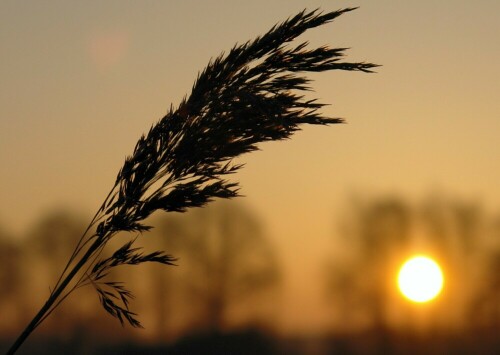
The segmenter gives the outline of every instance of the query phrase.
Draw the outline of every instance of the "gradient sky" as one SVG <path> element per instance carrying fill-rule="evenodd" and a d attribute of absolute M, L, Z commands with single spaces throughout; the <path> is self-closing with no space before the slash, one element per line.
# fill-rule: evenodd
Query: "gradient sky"
<path fill-rule="evenodd" d="M 351 194 L 375 194 L 396 193 L 416 199 L 437 189 L 466 198 L 479 199 L 495 211 L 500 210 L 500 101 L 498 97 L 500 90 L 500 2 L 495 0 L 347 1 L 103 1 L 4 1 L 0 6 L 0 225 L 13 232 L 23 232 L 39 216 L 52 208 L 68 206 L 90 215 L 106 195 L 125 156 L 131 153 L 138 137 L 188 93 L 197 74 L 211 58 L 228 49 L 236 42 L 243 42 L 267 31 L 272 25 L 305 8 L 331 10 L 349 6 L 362 6 L 359 10 L 343 15 L 333 23 L 301 36 L 316 45 L 347 46 L 349 60 L 374 62 L 383 65 L 376 74 L 334 72 L 313 76 L 317 97 L 331 105 L 324 109 L 325 115 L 345 117 L 349 124 L 330 127 L 308 127 L 288 141 L 262 144 L 262 150 L 239 160 L 247 164 L 237 177 L 246 201 L 262 218 L 271 235 L 282 245 L 286 241 L 285 259 L 296 260 L 298 252 L 306 262 L 324 254 L 325 245 L 330 245 L 336 216 Z M 307 310 L 311 302 L 297 294 L 297 306 Z M 296 271 L 304 277 L 313 271 L 306 267 Z M 293 288 L 298 291 L 303 288 L 298 281 Z"/>

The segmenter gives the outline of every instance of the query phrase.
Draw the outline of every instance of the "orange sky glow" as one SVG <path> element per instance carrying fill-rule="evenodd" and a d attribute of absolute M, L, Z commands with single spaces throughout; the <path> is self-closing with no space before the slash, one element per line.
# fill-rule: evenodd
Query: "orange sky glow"
<path fill-rule="evenodd" d="M 320 327 L 330 320 L 315 305 L 322 301 L 318 284 L 307 283 L 322 273 L 310 262 L 326 255 L 335 248 L 338 255 L 343 245 L 335 244 L 336 222 L 347 200 L 358 194 L 400 194 L 416 201 L 436 190 L 479 201 L 492 211 L 500 211 L 500 100 L 500 40 L 500 2 L 492 0 L 466 1 L 280 1 L 197 1 L 87 1 L 71 5 L 67 2 L 5 1 L 0 4 L 0 226 L 13 233 L 22 233 L 46 210 L 69 207 L 89 216 L 101 204 L 126 156 L 131 153 L 137 139 L 188 92 L 197 75 L 213 57 L 268 30 L 272 26 L 306 7 L 330 10 L 350 6 L 361 8 L 301 37 L 316 45 L 348 47 L 348 60 L 381 63 L 376 74 L 333 72 L 312 76 L 316 96 L 330 105 L 322 111 L 328 116 L 345 118 L 348 124 L 329 127 L 307 127 L 288 141 L 260 145 L 262 150 L 237 159 L 246 165 L 234 178 L 241 183 L 243 199 L 260 216 L 273 242 L 281 247 L 282 258 L 293 273 L 287 285 L 290 296 L 284 308 L 302 310 L 289 313 L 286 323 L 291 329 Z M 301 265 L 295 265 L 300 250 Z"/>

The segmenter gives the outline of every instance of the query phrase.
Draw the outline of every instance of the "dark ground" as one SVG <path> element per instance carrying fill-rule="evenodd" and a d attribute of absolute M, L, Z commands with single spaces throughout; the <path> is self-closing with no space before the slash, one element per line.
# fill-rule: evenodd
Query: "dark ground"
<path fill-rule="evenodd" d="M 356 354 L 403 354 L 407 355 L 416 354 L 446 354 L 455 355 L 468 354 L 493 355 L 500 354 L 500 334 L 497 329 L 481 329 L 473 333 L 452 335 L 434 334 L 426 338 L 419 337 L 411 334 L 398 334 L 380 331 L 355 334 L 313 338 L 291 338 L 281 339 L 273 338 L 254 330 L 223 334 L 217 333 L 193 335 L 182 339 L 173 344 L 144 345 L 133 342 L 116 344 L 96 343 L 92 344 L 72 341 L 61 342 L 55 339 L 31 339 L 19 350 L 18 355 L 38 355 L 61 354 L 88 355 L 156 355 L 165 354 L 174 355 L 233 354 L 250 355 L 254 354 L 263 355 L 272 354 L 307 355 Z M 2 341 L 0 348 L 2 353 L 6 351 L 8 342 Z"/>

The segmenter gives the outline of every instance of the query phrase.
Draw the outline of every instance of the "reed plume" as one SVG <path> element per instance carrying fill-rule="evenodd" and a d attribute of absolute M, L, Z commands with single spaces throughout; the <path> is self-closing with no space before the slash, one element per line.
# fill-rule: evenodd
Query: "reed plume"
<path fill-rule="evenodd" d="M 144 222 L 154 211 L 183 212 L 192 207 L 201 207 L 216 198 L 231 198 L 238 195 L 238 183 L 227 178 L 243 167 L 232 160 L 239 155 L 256 150 L 260 142 L 289 138 L 303 124 L 325 125 L 341 123 L 343 119 L 325 117 L 318 111 L 325 105 L 314 100 L 305 99 L 301 92 L 311 90 L 308 79 L 299 73 L 338 70 L 370 72 L 376 65 L 370 63 L 342 61 L 346 48 L 330 48 L 326 46 L 309 49 L 307 41 L 290 47 L 292 41 L 307 30 L 330 22 L 342 14 L 355 9 L 348 8 L 325 13 L 315 10 L 310 12 L 304 11 L 272 28 L 264 35 L 240 45 L 210 61 L 208 65 L 197 77 L 190 95 L 175 108 L 171 107 L 167 114 L 139 139 L 132 154 L 126 158 L 110 192 L 83 234 L 47 301 L 8 352 L 12 355 L 32 331 L 51 314 L 58 305 L 76 289 L 88 285 L 94 287 L 104 309 L 122 323 L 126 322 L 135 327 L 141 327 L 136 314 L 128 307 L 133 294 L 120 282 L 109 280 L 111 270 L 122 265 L 135 265 L 150 262 L 173 265 L 176 259 L 162 251 L 146 253 L 134 245 L 135 240 L 152 227 Z M 119 232 L 133 232 L 136 236 L 107 256 L 105 248 Z"/>

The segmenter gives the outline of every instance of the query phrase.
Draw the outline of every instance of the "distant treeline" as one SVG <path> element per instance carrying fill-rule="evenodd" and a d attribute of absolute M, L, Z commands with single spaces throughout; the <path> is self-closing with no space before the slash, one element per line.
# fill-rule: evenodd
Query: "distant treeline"
<path fill-rule="evenodd" d="M 320 340 L 325 348 L 342 347 L 362 350 L 356 334 L 377 334 L 371 342 L 379 348 L 387 348 L 399 341 L 402 334 L 450 334 L 439 338 L 441 342 L 461 335 L 490 334 L 500 330 L 500 217 L 487 214 L 479 204 L 438 196 L 418 204 L 396 197 L 354 199 L 346 206 L 338 224 L 339 228 L 331 245 L 331 258 L 318 261 L 318 269 L 327 265 L 326 277 L 317 280 L 325 285 L 325 312 L 330 312 L 332 321 L 328 333 L 332 342 Z M 272 243 L 258 217 L 238 201 L 219 203 L 184 214 L 167 214 L 153 219 L 154 229 L 143 242 L 146 250 L 163 250 L 178 258 L 176 266 L 142 266 L 133 270 L 125 267 L 113 275 L 113 279 L 126 281 L 137 296 L 132 308 L 139 313 L 146 330 L 135 330 L 129 327 L 122 328 L 100 308 L 99 301 L 90 286 L 77 291 L 48 320 L 40 329 L 40 337 L 63 339 L 84 348 L 88 340 L 111 342 L 147 340 L 154 343 L 164 343 L 195 334 L 228 334 L 239 329 L 260 329 L 270 336 L 269 331 L 279 331 L 279 305 L 287 296 L 283 291 L 283 281 L 286 271 L 280 261 L 279 246 Z M 14 336 L 27 322 L 46 297 L 85 227 L 85 218 L 80 218 L 70 211 L 55 211 L 44 216 L 23 236 L 10 236 L 0 231 L 0 332 L 5 340 Z M 435 303 L 422 310 L 406 302 L 396 292 L 393 276 L 400 262 L 412 253 L 424 251 L 433 255 L 442 264 L 446 279 L 445 290 Z M 494 340 L 485 345 L 483 340 L 481 346 L 496 347 Z M 135 236 L 123 235 L 124 240 Z"/>

